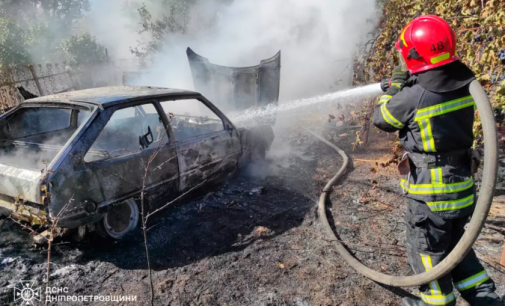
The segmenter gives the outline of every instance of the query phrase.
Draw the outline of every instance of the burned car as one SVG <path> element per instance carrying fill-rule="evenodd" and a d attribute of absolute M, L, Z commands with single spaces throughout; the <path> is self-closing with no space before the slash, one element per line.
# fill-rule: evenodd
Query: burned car
<path fill-rule="evenodd" d="M 275 123 L 276 119 L 275 107 L 278 103 L 280 88 L 281 51 L 267 59 L 261 60 L 258 65 L 246 67 L 234 67 L 218 65 L 213 63 L 190 48 L 187 48 L 186 52 L 195 90 L 201 93 L 211 101 L 222 111 L 227 114 L 231 114 L 239 112 L 245 112 L 251 109 L 260 109 L 270 107 L 270 111 L 267 114 L 236 123 L 242 126 L 253 126 L 271 142 L 275 139 L 272 127 Z M 151 79 L 145 71 L 124 71 L 123 76 L 123 85 L 136 85 L 143 80 Z"/>
<path fill-rule="evenodd" d="M 139 221 L 138 199 L 143 190 L 147 196 L 146 208 L 152 211 L 171 201 L 187 191 L 226 179 L 256 156 L 261 157 L 272 142 L 253 129 L 238 128 L 215 106 L 201 94 L 196 92 L 163 88 L 128 86 L 118 86 L 83 90 L 29 99 L 0 117 L 0 214 L 9 215 L 37 225 L 56 221 L 58 227 L 71 229 L 96 227 L 112 238 L 121 239 L 135 228 Z"/>

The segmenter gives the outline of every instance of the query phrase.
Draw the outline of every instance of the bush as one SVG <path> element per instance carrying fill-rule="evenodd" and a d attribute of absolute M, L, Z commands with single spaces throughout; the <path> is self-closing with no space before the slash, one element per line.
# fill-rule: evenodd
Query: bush
<path fill-rule="evenodd" d="M 97 63 L 106 60 L 106 52 L 104 46 L 98 43 L 95 37 L 91 36 L 88 32 L 83 34 L 73 35 L 66 39 L 62 43 L 62 49 L 70 63 L 76 65 L 81 65 L 86 64 Z"/>
<path fill-rule="evenodd" d="M 505 59 L 505 2 L 497 0 L 448 0 L 444 1 L 422 0 L 401 1 L 397 0 L 379 1 L 378 14 L 380 18 L 375 39 L 365 52 L 363 56 L 355 58 L 355 84 L 363 84 L 380 81 L 384 76 L 389 76 L 394 66 L 398 61 L 394 46 L 403 28 L 414 18 L 421 15 L 430 14 L 438 15 L 449 23 L 456 33 L 459 59 L 473 70 L 477 78 L 487 91 L 490 99 L 496 109 L 500 111 L 505 110 L 505 73 L 504 69 Z M 477 118 L 474 130 L 476 136 L 481 135 L 479 118 Z"/>

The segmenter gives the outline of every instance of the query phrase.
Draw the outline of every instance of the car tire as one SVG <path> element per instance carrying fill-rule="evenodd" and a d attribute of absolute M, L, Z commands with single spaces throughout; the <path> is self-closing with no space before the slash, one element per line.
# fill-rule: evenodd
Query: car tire
<path fill-rule="evenodd" d="M 101 235 L 116 240 L 122 240 L 127 237 L 133 232 L 134 232 L 138 225 L 140 216 L 137 203 L 131 198 L 120 203 L 112 205 L 101 220 L 97 223 L 98 230 Z"/>

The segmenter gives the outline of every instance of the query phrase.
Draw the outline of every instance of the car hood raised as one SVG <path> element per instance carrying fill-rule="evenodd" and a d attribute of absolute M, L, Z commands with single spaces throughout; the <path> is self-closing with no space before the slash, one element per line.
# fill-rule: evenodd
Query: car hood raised
<path fill-rule="evenodd" d="M 210 63 L 208 59 L 196 54 L 191 48 L 187 48 L 187 55 L 191 69 L 195 89 L 205 96 L 226 114 L 238 112 L 253 108 L 264 107 L 271 105 L 277 105 L 279 97 L 280 81 L 281 54 L 280 50 L 275 56 L 269 59 L 262 60 L 259 65 L 250 67 L 229 67 L 217 65 Z M 255 124 L 268 125 L 273 125 L 275 122 L 275 112 L 268 116 L 264 116 L 261 118 L 255 118 Z"/>

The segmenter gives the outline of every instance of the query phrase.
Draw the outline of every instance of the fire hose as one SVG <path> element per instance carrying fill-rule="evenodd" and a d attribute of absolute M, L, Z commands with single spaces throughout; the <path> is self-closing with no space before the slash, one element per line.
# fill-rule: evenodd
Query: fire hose
<path fill-rule="evenodd" d="M 458 243 L 446 258 L 432 269 L 423 273 L 410 276 L 395 276 L 381 273 L 367 267 L 351 254 L 337 237 L 330 225 L 327 218 L 325 205 L 328 195 L 333 187 L 344 173 L 349 163 L 349 158 L 344 151 L 329 141 L 309 130 L 307 131 L 332 148 L 343 158 L 343 163 L 340 169 L 324 188 L 320 197 L 318 205 L 318 214 L 323 226 L 324 233 L 347 263 L 358 272 L 374 281 L 387 285 L 401 287 L 417 286 L 426 284 L 440 278 L 454 269 L 471 249 L 484 225 L 490 209 L 496 182 L 498 157 L 497 144 L 497 135 L 494 114 L 486 93 L 478 81 L 474 80 L 470 85 L 469 90 L 475 102 L 481 119 L 484 138 L 484 158 L 482 180 L 476 205 L 472 217 L 464 234 Z"/>

